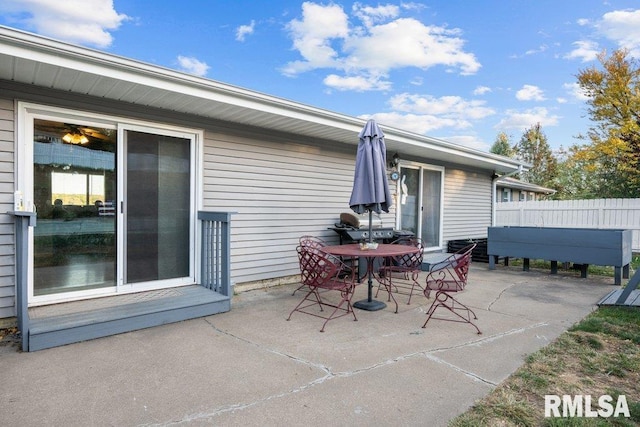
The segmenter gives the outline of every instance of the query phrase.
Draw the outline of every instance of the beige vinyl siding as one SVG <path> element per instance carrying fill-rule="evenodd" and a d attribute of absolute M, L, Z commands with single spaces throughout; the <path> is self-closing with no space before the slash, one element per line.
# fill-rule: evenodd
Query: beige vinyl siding
<path fill-rule="evenodd" d="M 492 181 L 488 171 L 478 172 L 447 168 L 445 172 L 444 195 L 444 202 L 443 243 L 446 247 L 447 241 L 452 240 L 470 238 L 487 238 L 487 229 L 491 224 Z"/>
<path fill-rule="evenodd" d="M 6 99 L 0 99 L 0 214 L 0 262 L 0 319 L 15 316 L 15 275 L 14 222 L 13 217 L 4 213 L 13 210 L 14 172 L 14 101 Z"/>
<path fill-rule="evenodd" d="M 351 192 L 357 144 L 357 133 L 353 145 L 345 146 L 326 140 L 310 140 L 298 136 L 236 126 L 225 123 L 207 121 L 191 116 L 178 116 L 150 109 L 142 111 L 112 102 L 101 102 L 99 110 L 107 114 L 117 114 L 160 123 L 203 129 L 205 137 L 202 160 L 202 209 L 214 211 L 233 211 L 231 238 L 231 277 L 235 284 L 274 280 L 299 274 L 296 248 L 300 235 L 309 234 L 323 237 L 333 244 L 338 242 L 338 235 L 329 228 L 339 221 L 340 212 L 350 212 L 348 204 Z M 460 170 L 451 165 L 445 168 L 443 242 L 452 239 L 485 236 L 491 217 L 491 181 L 488 173 Z M 14 100 L 0 100 L 0 209 L 12 210 L 14 185 Z M 3 214 L 0 223 L 0 318 L 14 316 L 14 249 L 13 218 Z M 393 228 L 395 224 L 395 208 L 382 216 L 383 226 Z M 82 98 L 71 107 L 81 110 L 81 100 L 91 106 L 92 99 Z M 396 184 L 391 182 L 392 194 Z M 62 103 L 58 98 L 54 104 Z"/>
<path fill-rule="evenodd" d="M 355 159 L 355 145 L 349 153 L 344 148 L 338 149 L 325 143 L 306 144 L 284 139 L 262 135 L 259 140 L 254 136 L 239 136 L 208 131 L 205 137 L 204 174 L 204 210 L 237 212 L 232 218 L 231 256 L 233 281 L 238 284 L 279 278 L 299 274 L 296 249 L 300 235 L 310 234 L 322 237 L 333 243 L 338 243 L 338 235 L 329 228 L 339 221 L 339 214 L 350 210 L 348 204 L 351 192 Z M 384 226 L 394 227 L 394 214 L 384 214 Z"/>

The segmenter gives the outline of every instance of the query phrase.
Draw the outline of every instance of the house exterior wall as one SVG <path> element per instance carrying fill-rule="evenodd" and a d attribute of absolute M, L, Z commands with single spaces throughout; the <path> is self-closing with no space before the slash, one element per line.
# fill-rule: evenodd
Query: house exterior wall
<path fill-rule="evenodd" d="M 0 97 L 0 214 L 12 210 L 14 185 L 15 114 L 13 97 L 32 102 L 81 110 L 84 104 L 91 111 L 122 117 L 204 129 L 203 158 L 202 206 L 204 210 L 237 212 L 232 216 L 231 239 L 231 277 L 235 284 L 285 281 L 299 273 L 295 249 L 299 237 L 305 234 L 321 236 L 333 243 L 338 243 L 338 235 L 329 228 L 339 221 L 339 213 L 348 211 L 357 145 L 346 146 L 326 140 L 310 140 L 294 135 L 266 131 L 254 128 L 243 129 L 235 125 L 108 101 L 83 97 L 35 88 L 23 92 L 18 84 L 12 95 Z M 443 217 L 443 244 L 452 239 L 484 237 L 491 220 L 491 179 L 487 171 L 462 170 L 453 165 L 445 165 Z M 14 251 L 14 221 L 8 214 L 0 216 L 0 319 L 15 316 Z M 395 208 L 387 214 L 382 214 L 383 227 L 395 226 Z M 430 159 L 415 159 L 428 164 Z"/>
<path fill-rule="evenodd" d="M 492 184 L 490 174 L 486 171 L 476 171 L 457 169 L 448 166 L 445 170 L 444 195 L 443 230 L 443 243 L 445 247 L 449 240 L 473 238 L 487 238 L 487 229 L 491 224 L 491 216 Z"/>
<path fill-rule="evenodd" d="M 356 147 L 336 147 L 325 141 L 300 142 L 290 138 L 280 138 L 266 134 L 255 135 L 206 130 L 204 165 L 204 209 L 238 212 L 232 218 L 232 277 L 236 284 L 291 276 L 299 273 L 296 251 L 299 237 L 306 234 L 319 236 L 338 244 L 338 235 L 328 228 L 339 222 L 339 214 L 350 210 L 348 204 L 351 192 Z M 384 226 L 394 227 L 394 213 L 382 214 Z"/>
<path fill-rule="evenodd" d="M 11 99 L 0 98 L 0 229 L 0 319 L 15 316 L 14 302 L 15 288 L 15 274 L 14 265 L 15 261 L 14 250 L 14 226 L 13 217 L 2 214 L 13 209 L 14 174 L 14 103 Z"/>
<path fill-rule="evenodd" d="M 499 203 L 507 202 L 530 201 L 544 200 L 547 195 L 545 193 L 541 193 L 533 191 L 528 191 L 502 186 L 497 186 L 496 197 L 496 201 Z M 509 192 L 510 196 L 510 200 L 503 200 L 503 194 L 505 189 Z"/>

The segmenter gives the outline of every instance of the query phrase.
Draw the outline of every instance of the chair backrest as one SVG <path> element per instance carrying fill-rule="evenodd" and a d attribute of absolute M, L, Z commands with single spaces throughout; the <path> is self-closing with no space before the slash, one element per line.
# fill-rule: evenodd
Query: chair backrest
<path fill-rule="evenodd" d="M 476 245 L 475 243 L 467 246 L 450 255 L 444 260 L 432 265 L 426 279 L 426 288 L 425 293 L 429 290 L 442 290 L 451 292 L 462 291 L 466 285 L 467 281 L 472 252 Z"/>
<path fill-rule="evenodd" d="M 305 235 L 300 237 L 299 241 L 299 245 L 305 247 L 318 248 L 322 247 L 327 246 L 327 245 L 326 241 L 318 237 L 309 235 Z"/>
<path fill-rule="evenodd" d="M 296 248 L 297 250 L 301 275 L 301 280 L 305 285 L 314 287 L 321 286 L 337 277 L 344 267 L 342 263 L 339 259 L 316 248 L 301 245 Z"/>
<path fill-rule="evenodd" d="M 420 252 L 407 254 L 395 257 L 391 261 L 393 265 L 409 269 L 421 269 L 424 255 L 424 246 L 422 240 L 413 236 L 403 236 L 392 242 L 392 244 L 400 244 L 418 247 L 419 251 Z"/>
<path fill-rule="evenodd" d="M 453 270 L 457 276 L 458 280 L 462 283 L 462 286 L 466 285 L 468 274 L 469 267 L 472 259 L 472 251 L 478 244 L 474 243 L 466 246 L 462 248 L 456 252 L 452 255 L 453 259 L 454 259 L 452 263 Z"/>

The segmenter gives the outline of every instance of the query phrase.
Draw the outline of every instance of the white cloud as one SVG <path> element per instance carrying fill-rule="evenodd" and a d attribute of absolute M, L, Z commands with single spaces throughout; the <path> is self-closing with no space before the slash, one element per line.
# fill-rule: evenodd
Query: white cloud
<path fill-rule="evenodd" d="M 455 130 L 468 129 L 472 127 L 472 122 L 480 120 L 496 113 L 485 105 L 485 100 L 468 100 L 455 96 L 445 96 L 438 98 L 428 95 L 422 95 L 405 93 L 391 97 L 389 102 L 392 112 L 374 114 L 370 116 L 374 118 L 381 124 L 421 134 L 431 134 L 435 131 L 444 129 Z M 463 145 L 472 146 L 468 142 Z"/>
<path fill-rule="evenodd" d="M 370 118 L 374 118 L 381 126 L 385 125 L 421 134 L 426 134 L 438 129 L 449 127 L 459 127 L 455 119 L 438 117 L 430 115 L 408 114 L 403 114 L 396 112 L 390 112 L 388 113 L 378 113 L 371 115 L 365 117 Z"/>
<path fill-rule="evenodd" d="M 486 86 L 479 86 L 473 91 L 473 95 L 484 95 L 484 94 L 492 92 L 492 89 Z"/>
<path fill-rule="evenodd" d="M 59 1 L 37 0 L 1 0 L 0 5 L 0 12 L 7 13 L 14 20 L 23 24 L 31 30 L 37 33 L 69 42 L 105 48 L 111 45 L 113 38 L 109 31 L 117 30 L 123 22 L 130 19 L 127 15 L 116 12 L 112 0 L 73 0 Z"/>
<path fill-rule="evenodd" d="M 356 76 L 340 76 L 333 74 L 329 74 L 323 81 L 326 86 L 343 91 L 351 90 L 360 92 L 374 90 L 382 90 L 382 91 L 391 89 L 392 83 L 387 80 L 381 80 L 381 77 L 360 75 Z"/>
<path fill-rule="evenodd" d="M 302 6 L 302 20 L 294 19 L 288 23 L 287 28 L 293 39 L 293 45 L 305 60 L 301 61 L 294 61 L 287 64 L 282 71 L 286 75 L 293 75 L 317 68 L 328 68 L 339 67 L 338 53 L 331 45 L 332 39 L 343 39 L 349 36 L 348 19 L 341 6 L 335 5 L 324 6 L 305 1 Z"/>
<path fill-rule="evenodd" d="M 590 98 L 584 93 L 584 92 L 578 83 L 567 83 L 563 85 L 563 87 L 567 93 L 572 98 L 579 101 L 584 101 Z"/>
<path fill-rule="evenodd" d="M 409 113 L 432 115 L 455 119 L 457 123 L 465 125 L 460 127 L 466 127 L 469 120 L 478 120 L 489 116 L 495 114 L 494 110 L 486 106 L 485 100 L 466 100 L 457 96 L 445 96 L 438 98 L 428 95 L 420 95 L 404 93 L 392 97 L 389 102 L 392 108 L 397 111 Z"/>
<path fill-rule="evenodd" d="M 255 26 L 255 22 L 253 19 L 249 25 L 243 25 L 239 26 L 236 30 L 236 40 L 239 41 L 243 42 L 248 34 L 249 35 L 250 35 L 254 33 Z"/>
<path fill-rule="evenodd" d="M 543 127 L 548 126 L 557 126 L 560 118 L 560 116 L 550 114 L 550 112 L 545 108 L 539 107 L 523 111 L 513 110 L 507 110 L 504 118 L 493 128 L 502 130 L 507 129 L 511 129 L 524 130 L 529 128 L 539 122 Z"/>
<path fill-rule="evenodd" d="M 583 26 L 589 25 L 590 24 L 590 20 L 585 18 L 581 18 L 576 21 L 578 25 Z"/>
<path fill-rule="evenodd" d="M 425 69 L 435 66 L 441 65 L 451 68 L 459 68 L 461 74 L 474 74 L 479 70 L 480 66 L 474 55 L 463 51 L 462 48 L 464 41 L 458 37 L 460 30 L 450 30 L 440 27 L 427 26 L 412 18 L 401 18 L 388 23 L 371 27 L 366 35 L 346 38 L 344 42 L 344 52 L 348 54 L 344 59 L 344 63 L 347 69 L 353 69 L 378 70 L 382 72 L 397 68 L 414 67 Z"/>
<path fill-rule="evenodd" d="M 564 58 L 569 59 L 579 59 L 583 62 L 587 62 L 592 61 L 596 59 L 599 52 L 599 48 L 597 43 L 593 41 L 583 40 L 585 41 L 577 41 L 572 43 L 575 47 L 571 52 L 564 56 Z"/>
<path fill-rule="evenodd" d="M 516 92 L 516 99 L 523 101 L 542 101 L 546 99 L 543 92 L 539 87 L 532 85 L 525 85 L 521 89 Z"/>
<path fill-rule="evenodd" d="M 640 9 L 636 10 L 620 10 L 609 12 L 603 15 L 602 19 L 596 24 L 596 28 L 606 37 L 618 43 L 620 47 L 626 48 L 630 51 L 631 55 L 636 57 L 640 56 Z"/>
<path fill-rule="evenodd" d="M 178 56 L 177 58 L 180 69 L 185 72 L 199 76 L 205 76 L 208 71 L 210 67 L 206 63 L 202 62 L 197 59 L 193 57 Z"/>
<path fill-rule="evenodd" d="M 441 139 L 463 146 L 474 149 L 487 152 L 490 148 L 489 144 L 485 142 L 480 140 L 476 137 L 471 135 L 458 135 L 454 136 L 441 137 Z"/>
<path fill-rule="evenodd" d="M 382 6 L 373 7 L 369 6 L 365 6 L 360 3 L 356 2 L 352 7 L 354 15 L 361 19 L 366 27 L 370 27 L 379 22 L 383 22 L 388 19 L 395 18 L 399 15 L 399 6 L 389 4 Z"/>
<path fill-rule="evenodd" d="M 525 55 L 531 55 L 544 52 L 545 51 L 549 48 L 548 47 L 547 45 L 541 45 L 536 49 L 532 49 L 525 52 Z"/>
<path fill-rule="evenodd" d="M 323 5 L 305 1 L 302 6 L 302 17 L 288 22 L 287 29 L 293 41 L 293 48 L 299 52 L 302 59 L 287 63 L 281 71 L 286 75 L 292 76 L 315 69 L 328 68 L 344 73 L 344 80 L 353 80 L 353 76 L 363 76 L 374 84 L 377 80 L 371 80 L 367 76 L 385 76 L 393 69 L 412 67 L 425 69 L 436 66 L 444 66 L 451 70 L 457 70 L 463 75 L 476 73 L 481 66 L 474 55 L 463 50 L 464 40 L 460 38 L 461 30 L 443 27 L 428 26 L 415 19 L 399 17 L 401 8 L 391 5 L 371 7 L 357 3 L 352 7 L 353 14 L 363 22 L 363 27 L 350 25 L 349 18 L 341 6 L 335 4 Z M 335 81 L 338 73 L 334 72 L 328 81 Z M 371 90 L 381 90 L 372 86 Z M 367 89 L 355 85 L 361 90 Z"/>

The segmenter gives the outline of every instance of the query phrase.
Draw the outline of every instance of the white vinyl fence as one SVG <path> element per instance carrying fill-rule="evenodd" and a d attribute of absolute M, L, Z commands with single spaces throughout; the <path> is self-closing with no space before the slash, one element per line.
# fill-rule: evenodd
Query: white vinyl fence
<path fill-rule="evenodd" d="M 640 252 L 640 198 L 638 199 L 604 199 L 582 200 L 548 201 L 505 202 L 496 204 L 496 226 L 525 226 L 548 227 L 565 227 L 611 229 L 629 229 L 633 230 L 632 248 L 634 252 Z"/>

